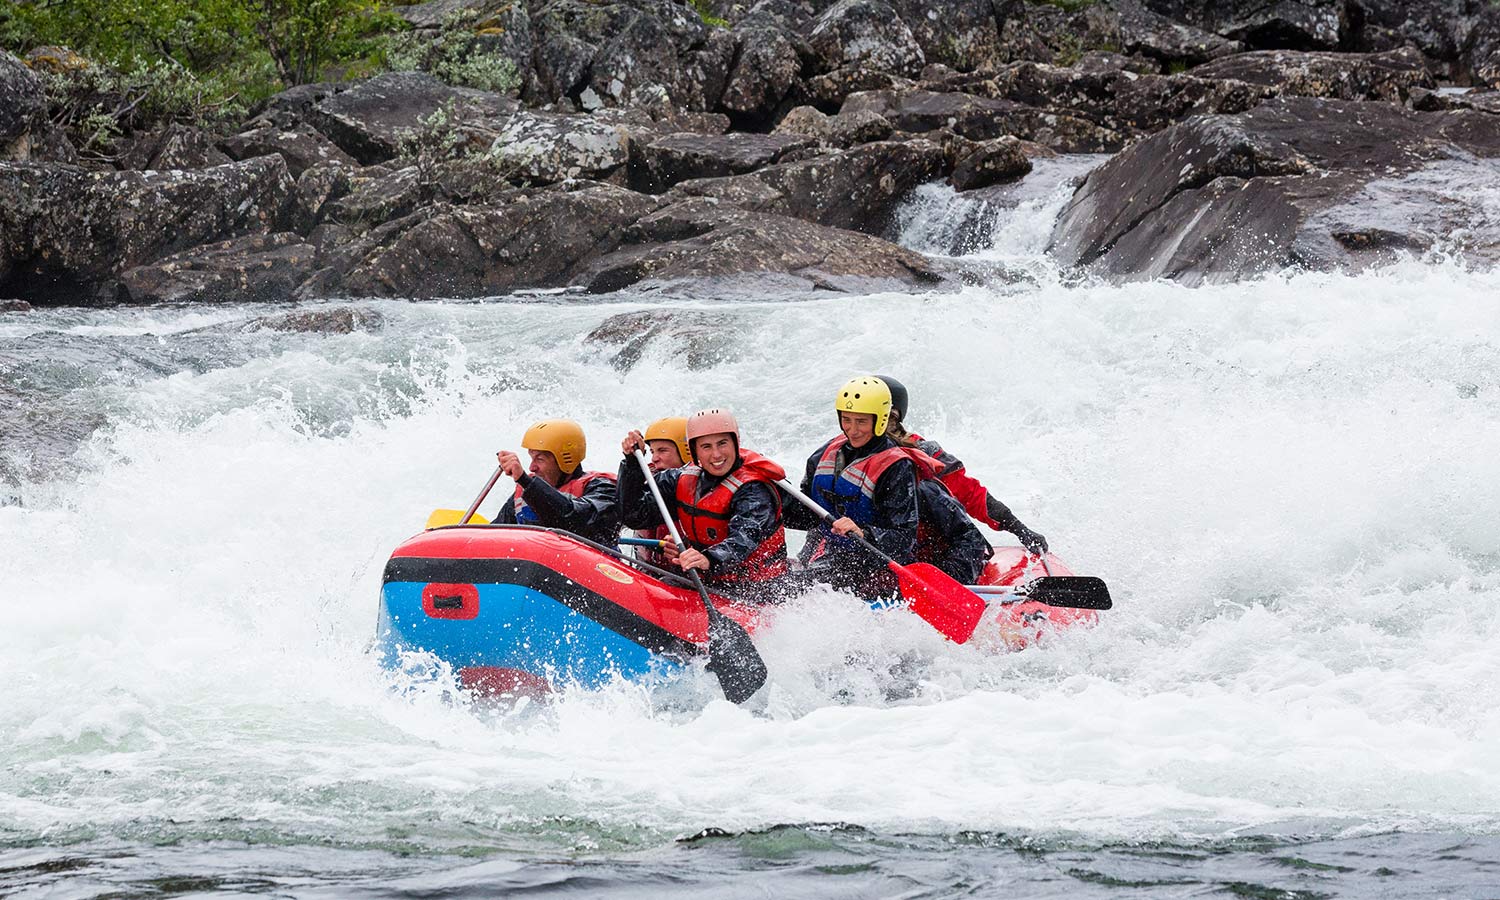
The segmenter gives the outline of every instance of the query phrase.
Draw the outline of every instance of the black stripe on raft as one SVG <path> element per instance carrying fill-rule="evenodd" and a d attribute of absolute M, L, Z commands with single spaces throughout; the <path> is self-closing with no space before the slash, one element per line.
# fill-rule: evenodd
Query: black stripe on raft
<path fill-rule="evenodd" d="M 557 600 L 580 614 L 653 652 L 683 658 L 699 655 L 702 651 L 700 646 L 682 638 L 555 571 L 531 560 L 511 559 L 466 559 L 411 557 L 392 557 L 386 566 L 382 582 L 482 584 L 511 584 L 531 589 Z"/>

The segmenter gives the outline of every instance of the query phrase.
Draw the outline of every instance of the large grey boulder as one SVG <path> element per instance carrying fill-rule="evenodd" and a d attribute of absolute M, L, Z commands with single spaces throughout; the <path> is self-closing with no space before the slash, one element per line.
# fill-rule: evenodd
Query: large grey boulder
<path fill-rule="evenodd" d="M 815 146 L 817 142 L 808 136 L 783 134 L 766 135 L 737 132 L 723 135 L 671 134 L 648 140 L 632 142 L 630 184 L 634 189 L 652 193 L 660 193 L 685 180 L 742 174 L 774 164 L 790 153 Z"/>
<path fill-rule="evenodd" d="M 913 33 L 891 5 L 883 0 L 840 0 L 821 14 L 807 37 L 812 49 L 819 56 L 826 70 L 863 70 L 911 77 L 919 74 L 927 60 Z"/>
<path fill-rule="evenodd" d="M 418 72 L 399 72 L 379 75 L 343 92 L 328 96 L 312 104 L 306 115 L 310 123 L 361 164 L 367 165 L 385 162 L 396 157 L 406 136 L 422 130 L 441 111 L 451 128 L 462 122 L 474 127 L 498 130 L 520 106 L 515 100 L 496 93 L 451 87 L 431 75 Z"/>
<path fill-rule="evenodd" d="M 1404 102 L 1416 88 L 1433 89 L 1436 83 L 1420 52 L 1411 47 L 1375 54 L 1273 50 L 1246 53 L 1225 57 L 1196 68 L 1191 74 L 1202 79 L 1229 79 L 1277 88 L 1280 94 L 1353 100 L 1365 99 Z"/>
<path fill-rule="evenodd" d="M 287 130 L 267 124 L 221 140 L 218 146 L 233 159 L 240 160 L 279 153 L 286 162 L 289 171 L 293 177 L 299 177 L 308 169 L 318 165 L 332 163 L 353 167 L 357 165 L 354 159 L 325 136 L 305 125 L 299 124 Z"/>
<path fill-rule="evenodd" d="M 720 100 L 721 109 L 756 123 L 767 121 L 798 86 L 803 66 L 803 55 L 798 48 L 798 42 L 780 28 L 738 28 L 735 33 L 738 51 Z"/>
<path fill-rule="evenodd" d="M 300 288 L 299 296 L 305 299 L 360 296 L 433 298 L 463 298 L 500 295 L 520 288 L 566 286 L 583 266 L 620 245 L 626 228 L 658 205 L 655 199 L 610 185 L 590 184 L 573 191 L 554 188 L 515 191 L 492 204 L 463 206 L 434 205 L 383 226 L 360 239 L 329 254 L 328 265 Z"/>
<path fill-rule="evenodd" d="M 736 339 L 736 335 L 746 324 L 741 316 L 731 312 L 682 309 L 646 309 L 610 316 L 584 338 L 585 343 L 614 350 L 610 363 L 620 371 L 628 371 L 641 361 L 646 351 L 654 345 L 667 344 L 673 357 L 684 360 L 690 370 L 704 369 L 738 357 L 744 350 L 745 342 Z"/>
<path fill-rule="evenodd" d="M 124 271 L 208 242 L 279 230 L 294 185 L 280 157 L 265 157 L 196 171 L 92 172 L 65 166 L 32 164 L 0 164 L 0 293 L 38 303 L 113 302 L 113 279 Z"/>
<path fill-rule="evenodd" d="M 944 64 L 960 71 L 971 71 L 1006 59 L 993 0 L 949 0 L 939 3 L 928 0 L 891 0 L 891 6 L 910 32 L 926 63 Z"/>
<path fill-rule="evenodd" d="M 746 210 L 788 216 L 823 225 L 875 234 L 883 233 L 897 204 L 916 186 L 946 176 L 950 169 L 948 155 L 939 143 L 922 140 L 869 143 L 838 153 L 774 165 L 744 175 L 682 182 L 665 196 L 671 200 L 699 197 L 713 198 Z"/>
<path fill-rule="evenodd" d="M 692 7 L 669 0 L 639 0 L 607 2 L 584 0 L 545 0 L 531 6 L 530 19 L 537 86 L 535 100 L 542 103 L 569 99 L 588 110 L 605 106 L 673 106 L 695 111 L 709 111 L 717 105 L 735 53 L 735 40 L 728 30 L 707 25 Z"/>
<path fill-rule="evenodd" d="M 706 198 L 696 198 L 677 203 L 645 216 L 627 231 L 629 244 L 592 262 L 579 277 L 593 292 L 612 291 L 642 282 L 662 283 L 689 279 L 765 275 L 787 276 L 810 287 L 833 290 L 862 290 L 933 285 L 942 279 L 923 256 L 867 234 L 816 225 L 803 220 L 746 211 Z"/>
<path fill-rule="evenodd" d="M 1125 144 L 1125 136 L 1081 116 L 1045 109 L 1014 101 L 956 92 L 911 89 L 858 92 L 849 97 L 840 113 L 869 112 L 883 117 L 898 130 L 919 133 L 947 129 L 973 140 L 985 140 L 1008 135 L 1040 143 L 1059 152 L 1102 152 L 1117 149 Z"/>
<path fill-rule="evenodd" d="M 269 235 L 251 235 L 197 247 L 144 266 L 136 267 L 121 273 L 119 301 L 132 304 L 255 302 L 284 302 L 293 299 L 295 289 L 313 270 L 315 250 L 295 234 L 278 233 Z"/>
<path fill-rule="evenodd" d="M 1500 224 L 1473 185 L 1500 181 L 1500 117 L 1472 110 L 1420 113 L 1386 103 L 1289 98 L 1273 100 L 1240 115 L 1202 117 L 1179 124 L 1134 145 L 1091 173 L 1062 214 L 1053 234 L 1052 252 L 1059 262 L 1120 279 L 1176 278 L 1187 283 L 1221 282 L 1294 265 L 1317 270 L 1358 268 L 1387 261 L 1396 250 L 1420 251 L 1443 241 L 1483 262 L 1500 257 Z"/>
<path fill-rule="evenodd" d="M 606 180 L 628 163 L 630 138 L 641 127 L 600 115 L 596 116 L 524 111 L 514 114 L 493 141 L 489 153 L 495 162 L 512 180 L 543 184 L 572 179 Z"/>
<path fill-rule="evenodd" d="M 154 170 L 202 169 L 226 164 L 234 161 L 215 146 L 213 138 L 201 129 L 176 123 L 151 132 L 137 135 L 120 156 L 118 164 L 122 169 Z"/>
<path fill-rule="evenodd" d="M 33 126 L 39 123 L 46 108 L 45 90 L 40 80 L 31 69 L 10 53 L 0 51 L 0 160 L 13 160 L 24 161 L 30 157 L 30 138 Z"/>
<path fill-rule="evenodd" d="M 1352 22 L 1346 0 L 1179 0 L 1143 0 L 1148 8 L 1175 21 L 1182 22 L 1245 44 L 1250 49 L 1336 49 L 1351 36 Z"/>
<path fill-rule="evenodd" d="M 823 146 L 836 149 L 843 149 L 860 144 L 885 140 L 891 137 L 893 130 L 891 123 L 882 116 L 867 110 L 853 110 L 830 116 L 811 106 L 799 106 L 787 113 L 777 125 L 774 133 L 803 135 L 814 138 Z"/>
<path fill-rule="evenodd" d="M 1155 60 L 1162 66 L 1192 66 L 1242 51 L 1246 48 L 1241 42 L 1227 39 L 1197 27 L 1173 20 L 1149 9 L 1139 0 L 1110 0 L 1119 17 L 1121 49 L 1128 53 L 1141 55 Z"/>

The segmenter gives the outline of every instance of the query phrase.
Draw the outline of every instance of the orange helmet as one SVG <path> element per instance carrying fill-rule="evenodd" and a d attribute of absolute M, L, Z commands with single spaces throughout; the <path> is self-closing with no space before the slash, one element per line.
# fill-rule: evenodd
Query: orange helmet
<path fill-rule="evenodd" d="M 550 419 L 536 422 L 527 429 L 520 444 L 526 450 L 551 452 L 563 473 L 571 474 L 579 468 L 586 453 L 586 442 L 583 430 L 577 422 L 569 419 Z"/>
<path fill-rule="evenodd" d="M 680 459 L 686 461 L 691 458 L 688 446 L 687 429 L 687 417 L 664 417 L 653 422 L 646 428 L 643 437 L 646 442 L 657 440 L 665 440 L 673 442 L 678 447 Z"/>
<path fill-rule="evenodd" d="M 696 460 L 693 444 L 696 438 L 714 434 L 727 433 L 732 434 L 737 448 L 740 442 L 739 425 L 733 413 L 725 409 L 711 408 L 696 413 L 687 419 L 686 434 L 689 450 L 693 454 L 692 459 Z"/>

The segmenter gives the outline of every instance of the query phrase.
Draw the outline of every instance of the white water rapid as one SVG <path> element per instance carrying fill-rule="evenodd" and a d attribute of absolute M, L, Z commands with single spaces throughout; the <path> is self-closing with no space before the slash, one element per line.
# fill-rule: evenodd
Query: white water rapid
<path fill-rule="evenodd" d="M 1500 834 L 1500 275 L 1427 258 L 1360 275 L 1289 274 L 1225 287 L 1071 284 L 1051 273 L 1040 253 L 1063 194 L 1054 189 L 994 211 L 987 245 L 966 255 L 1024 271 L 1025 280 L 949 293 L 676 301 L 664 297 L 547 295 L 469 303 L 358 303 L 385 318 L 382 330 L 333 336 L 190 330 L 250 320 L 263 309 L 58 311 L 0 315 L 1 353 L 30 354 L 18 397 L 49 376 L 48 360 L 78 374 L 29 434 L 9 428 L 2 451 L 14 465 L 0 528 L 0 833 L 15 842 L 231 840 L 434 852 L 480 844 L 547 853 L 642 850 L 703 829 L 836 821 L 913 835 L 989 831 L 1101 841 L 1204 841 L 1242 834 L 1361 835 L 1396 829 Z M 793 603 L 760 641 L 773 677 L 763 702 L 743 709 L 714 698 L 712 677 L 699 673 L 686 691 L 625 685 L 513 710 L 474 709 L 440 677 L 394 682 L 367 653 L 384 559 L 437 506 L 464 506 L 532 419 L 571 415 L 587 425 L 590 467 L 615 467 L 621 434 L 656 417 L 726 403 L 741 416 L 747 445 L 794 465 L 834 432 L 833 389 L 859 372 L 893 373 L 910 387 L 916 429 L 940 440 L 1080 573 L 1104 577 L 1117 603 L 1098 625 L 1011 655 L 945 644 L 912 616 L 872 614 L 853 598 L 817 594 Z M 662 337 L 625 373 L 585 334 L 618 312 L 684 306 L 726 317 L 729 352 L 697 371 Z M 925 250 L 956 249 L 946 229 L 963 202 L 935 190 L 913 202 L 902 239 Z M 51 418 L 84 409 L 103 424 L 59 465 L 30 465 Z M 90 365 L 105 349 L 133 358 L 171 351 L 162 366 Z"/>

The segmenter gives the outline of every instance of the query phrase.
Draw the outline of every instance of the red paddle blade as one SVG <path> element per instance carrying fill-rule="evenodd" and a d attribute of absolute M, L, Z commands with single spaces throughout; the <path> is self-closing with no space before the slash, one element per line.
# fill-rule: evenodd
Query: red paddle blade
<path fill-rule="evenodd" d="M 971 637 L 986 609 L 985 601 L 946 573 L 931 564 L 915 563 L 905 567 L 891 561 L 888 566 L 897 578 L 902 596 L 907 600 L 910 609 L 955 643 L 963 644 Z"/>

